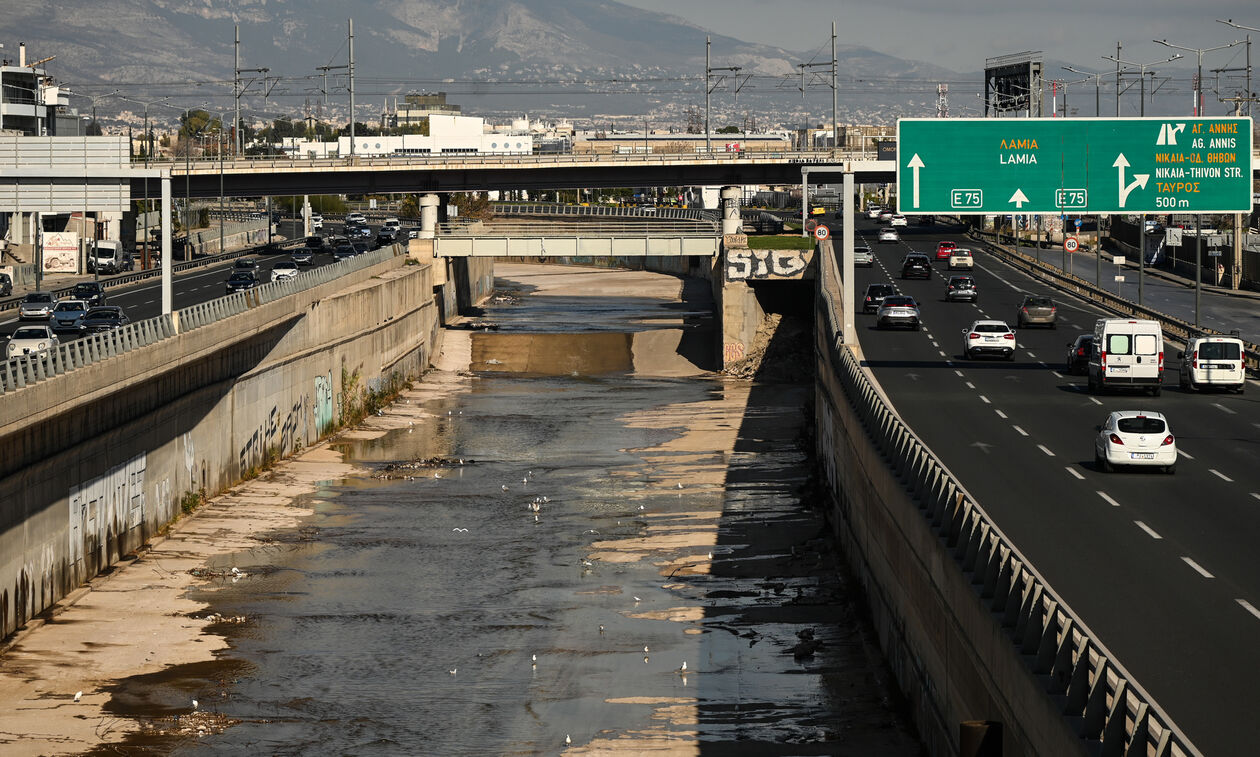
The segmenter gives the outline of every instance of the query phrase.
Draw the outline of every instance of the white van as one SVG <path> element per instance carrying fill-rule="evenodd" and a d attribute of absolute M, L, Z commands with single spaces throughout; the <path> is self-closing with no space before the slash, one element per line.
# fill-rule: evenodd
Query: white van
<path fill-rule="evenodd" d="M 1094 332 L 1095 337 L 1088 365 L 1088 383 L 1091 393 L 1099 393 L 1110 388 L 1133 388 L 1144 389 L 1154 397 L 1160 394 L 1164 364 L 1164 353 L 1162 332 L 1158 322 L 1151 320 L 1112 318 L 1096 320 Z"/>
<path fill-rule="evenodd" d="M 1243 393 L 1246 381 L 1243 343 L 1240 338 L 1221 336 L 1194 335 L 1187 342 L 1185 352 L 1177 353 L 1182 362 L 1179 375 L 1181 389 L 1196 390 L 1208 387 L 1221 387 Z"/>

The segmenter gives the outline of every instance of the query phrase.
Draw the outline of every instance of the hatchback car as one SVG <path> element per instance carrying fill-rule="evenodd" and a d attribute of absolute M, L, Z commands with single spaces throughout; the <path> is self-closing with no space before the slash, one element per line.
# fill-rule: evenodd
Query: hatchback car
<path fill-rule="evenodd" d="M 1017 323 L 1019 328 L 1024 328 L 1033 324 L 1046 326 L 1052 329 L 1056 328 L 1057 308 L 1052 299 L 1044 296 L 1028 295 L 1024 299 L 1019 308 L 1017 316 Z"/>
<path fill-rule="evenodd" d="M 257 275 L 253 271 L 245 270 L 232 272 L 225 285 L 226 293 L 230 294 L 251 289 L 261 285 Z"/>
<path fill-rule="evenodd" d="M 896 226 L 904 227 L 908 226 L 907 218 L 901 214 L 894 214 L 891 218 L 889 222 L 891 226 L 898 227 Z"/>
<path fill-rule="evenodd" d="M 947 266 L 949 270 L 958 270 L 963 269 L 968 270 L 972 270 L 974 266 L 972 254 L 971 250 L 965 249 L 953 249 L 949 256 Z"/>
<path fill-rule="evenodd" d="M 895 243 L 900 241 L 900 237 L 897 231 L 890 227 L 879 230 L 878 241 L 880 243 Z"/>
<path fill-rule="evenodd" d="M 27 354 L 37 354 L 44 353 L 54 348 L 59 344 L 59 340 L 50 327 L 45 325 L 23 326 L 15 330 L 6 347 L 6 356 L 11 359 L 20 357 Z"/>
<path fill-rule="evenodd" d="M 119 328 L 131 322 L 119 306 L 103 306 L 89 309 L 81 320 L 81 331 L 86 334 L 102 332 Z"/>
<path fill-rule="evenodd" d="M 271 271 L 271 281 L 276 282 L 294 278 L 299 272 L 296 262 L 289 260 L 287 261 L 279 261 L 274 264 Z"/>
<path fill-rule="evenodd" d="M 890 210 L 882 210 L 878 216 L 878 221 L 881 223 L 891 223 L 894 213 Z"/>
<path fill-rule="evenodd" d="M 853 262 L 855 266 L 871 267 L 874 263 L 874 256 L 870 247 L 864 246 L 854 246 Z"/>
<path fill-rule="evenodd" d="M 333 257 L 334 261 L 340 261 L 347 260 L 355 256 L 357 253 L 354 246 L 348 243 L 340 244 L 333 250 Z"/>
<path fill-rule="evenodd" d="M 312 214 L 310 218 L 311 228 L 315 230 L 322 230 L 323 226 L 323 220 L 322 215 L 318 214 Z"/>
<path fill-rule="evenodd" d="M 1015 334 L 1005 322 L 997 320 L 977 320 L 968 328 L 962 330 L 963 353 L 969 359 L 974 359 L 982 355 L 995 355 L 1013 361 L 1016 344 Z"/>
<path fill-rule="evenodd" d="M 885 297 L 877 312 L 877 327 L 881 329 L 897 326 L 906 326 L 913 330 L 918 330 L 920 323 L 920 312 L 917 303 L 912 297 L 903 295 L 890 295 Z"/>
<path fill-rule="evenodd" d="M 1095 440 L 1095 465 L 1103 471 L 1111 471 L 1115 465 L 1148 466 L 1161 467 L 1164 472 L 1171 474 L 1175 472 L 1177 460 L 1176 442 L 1163 413 L 1151 411 L 1126 410 L 1112 412 L 1098 430 Z"/>
<path fill-rule="evenodd" d="M 260 268 L 258 260 L 254 258 L 244 257 L 236 259 L 233 268 L 238 271 L 242 270 L 247 271 L 257 272 Z"/>
<path fill-rule="evenodd" d="M 945 301 L 961 301 L 978 302 L 978 290 L 974 278 L 966 275 L 956 275 L 949 278 L 945 295 Z"/>
<path fill-rule="evenodd" d="M 307 266 L 313 264 L 315 251 L 308 247 L 295 249 L 291 255 L 293 262 L 300 266 Z"/>
<path fill-rule="evenodd" d="M 1067 344 L 1067 354 L 1065 362 L 1065 369 L 1068 374 L 1082 374 L 1086 373 L 1094 340 L 1094 333 L 1082 333 L 1072 342 Z"/>
<path fill-rule="evenodd" d="M 50 326 L 55 333 L 79 333 L 81 329 L 81 320 L 89 308 L 88 303 L 83 300 L 75 299 L 66 299 L 58 302 L 54 309 L 50 322 Z"/>
<path fill-rule="evenodd" d="M 98 282 L 82 282 L 75 284 L 71 291 L 71 297 L 84 302 L 89 306 L 97 306 L 106 304 L 106 293 L 104 287 Z"/>
<path fill-rule="evenodd" d="M 305 247 L 317 251 L 322 251 L 326 245 L 324 237 L 315 235 L 305 237 Z"/>
<path fill-rule="evenodd" d="M 45 320 L 49 319 L 57 302 L 57 298 L 50 292 L 43 291 L 29 292 L 19 305 L 19 320 Z"/>
<path fill-rule="evenodd" d="M 946 240 L 938 243 L 935 258 L 937 260 L 948 260 L 952 251 L 957 247 L 956 243 L 952 241 Z"/>
<path fill-rule="evenodd" d="M 921 277 L 927 279 L 931 278 L 932 269 L 929 259 L 925 254 L 919 253 L 912 253 L 905 256 L 902 262 L 901 271 L 901 278 L 905 279 L 913 277 Z"/>
<path fill-rule="evenodd" d="M 884 299 L 888 296 L 897 294 L 895 287 L 890 284 L 871 284 L 866 287 L 863 302 L 863 312 L 868 313 L 877 312 Z"/>
<path fill-rule="evenodd" d="M 868 207 L 866 214 L 868 219 L 878 219 L 883 210 L 879 205 L 873 205 Z"/>

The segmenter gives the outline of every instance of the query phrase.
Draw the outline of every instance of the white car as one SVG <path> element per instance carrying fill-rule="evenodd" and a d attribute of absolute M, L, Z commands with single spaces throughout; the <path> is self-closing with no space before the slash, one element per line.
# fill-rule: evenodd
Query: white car
<path fill-rule="evenodd" d="M 894 215 L 892 211 L 888 210 L 882 210 L 878 216 L 878 221 L 881 223 L 890 223 Z"/>
<path fill-rule="evenodd" d="M 318 214 L 311 214 L 311 226 L 312 230 L 323 230 L 323 220 L 322 215 Z"/>
<path fill-rule="evenodd" d="M 1127 410 L 1112 412 L 1101 426 L 1095 439 L 1095 465 L 1103 471 L 1110 471 L 1115 465 L 1159 466 L 1167 473 L 1174 474 L 1178 455 L 1175 439 L 1162 413 L 1151 411 Z"/>
<path fill-rule="evenodd" d="M 879 230 L 878 241 L 880 243 L 885 243 L 889 242 L 894 243 L 899 242 L 900 238 L 898 232 L 894 229 L 890 227 Z"/>
<path fill-rule="evenodd" d="M 973 359 L 980 355 L 994 354 L 1012 361 L 1017 344 L 1014 333 L 1004 321 L 996 320 L 977 320 L 968 328 L 962 330 L 963 353 L 969 359 Z"/>
<path fill-rule="evenodd" d="M 277 282 L 293 278 L 300 272 L 297 263 L 291 260 L 277 261 L 271 269 L 271 282 Z"/>
<path fill-rule="evenodd" d="M 6 347 L 6 356 L 11 359 L 20 357 L 26 354 L 40 354 L 56 347 L 59 343 L 58 337 L 54 334 L 49 326 L 43 325 L 36 326 L 21 326 L 15 330 Z"/>
<path fill-rule="evenodd" d="M 901 214 L 893 214 L 890 220 L 890 225 L 895 227 L 898 226 L 904 227 L 908 225 L 908 222 L 905 216 Z"/>
<path fill-rule="evenodd" d="M 383 229 L 389 229 L 397 233 L 401 228 L 401 221 L 396 217 L 388 217 L 384 219 L 382 226 Z"/>
<path fill-rule="evenodd" d="M 973 270 L 973 261 L 972 252 L 967 249 L 956 248 L 950 252 L 948 260 L 948 269 L 953 270 L 962 269 Z"/>
<path fill-rule="evenodd" d="M 362 212 L 351 212 L 346 215 L 345 220 L 347 223 L 360 224 L 366 223 L 366 218 Z"/>
<path fill-rule="evenodd" d="M 867 213 L 868 219 L 878 219 L 880 215 L 883 211 L 881 207 L 877 205 L 873 205 L 868 208 Z"/>
<path fill-rule="evenodd" d="M 866 246 L 855 246 L 853 255 L 854 265 L 857 266 L 872 267 L 874 263 L 874 256 L 870 247 Z"/>

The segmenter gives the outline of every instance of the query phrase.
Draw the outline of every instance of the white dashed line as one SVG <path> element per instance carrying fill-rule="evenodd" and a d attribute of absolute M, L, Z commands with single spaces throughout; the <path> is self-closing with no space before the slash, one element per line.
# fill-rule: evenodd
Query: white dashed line
<path fill-rule="evenodd" d="M 1255 492 L 1251 492 L 1250 495 L 1254 498 L 1258 500 L 1260 500 L 1260 493 Z"/>
<path fill-rule="evenodd" d="M 1057 371 L 1052 371 L 1052 375 L 1060 379 L 1066 378 L 1064 376 Z M 1045 366 L 1044 362 L 1042 365 Z"/>
<path fill-rule="evenodd" d="M 1018 425 L 1014 425 L 1013 428 L 1016 431 L 1022 436 L 1026 437 L 1030 435 Z"/>
<path fill-rule="evenodd" d="M 977 387 L 971 382 L 965 382 L 965 384 L 968 388 L 973 390 Z"/>
<path fill-rule="evenodd" d="M 999 417 L 1003 419 L 1007 419 L 1008 417 L 1003 411 L 999 409 L 995 409 L 995 412 Z"/>
<path fill-rule="evenodd" d="M 1039 444 L 1036 446 L 1044 453 L 1048 456 L 1053 457 L 1056 455 L 1053 452 L 1043 445 Z"/>
<path fill-rule="evenodd" d="M 1210 472 L 1218 477 L 1224 481 L 1232 483 L 1233 479 L 1230 478 L 1216 469 L 1209 469 L 1209 473 Z"/>
<path fill-rule="evenodd" d="M 1260 619 L 1260 611 L 1246 600 L 1240 598 L 1235 600 L 1241 607 L 1258 619 Z"/>
<path fill-rule="evenodd" d="M 1026 350 L 1026 353 L 1029 357 L 1036 358 L 1036 354 L 1030 350 Z"/>
<path fill-rule="evenodd" d="M 964 377 L 964 373 L 963 372 L 959 370 L 955 370 L 956 375 L 959 377 Z"/>
<path fill-rule="evenodd" d="M 931 342 L 933 347 L 939 347 L 939 344 L 935 341 L 933 341 Z"/>
<path fill-rule="evenodd" d="M 1232 415 L 1237 414 L 1237 412 L 1219 403 L 1210 403 L 1215 407 L 1227 413 Z"/>
<path fill-rule="evenodd" d="M 1191 455 L 1183 450 L 1178 449 L 1178 454 L 1188 460 L 1194 460 L 1195 458 Z"/>
<path fill-rule="evenodd" d="M 986 404 L 991 404 L 991 401 L 985 396 L 980 394 L 979 399 L 982 401 Z"/>
<path fill-rule="evenodd" d="M 1140 520 L 1133 521 L 1139 528 L 1145 532 L 1152 538 L 1156 540 L 1162 540 L 1162 537 L 1156 532 Z"/>
<path fill-rule="evenodd" d="M 1074 467 L 1068 466 L 1065 469 L 1072 475 L 1079 480 L 1084 480 L 1085 477 L 1078 471 Z"/>
<path fill-rule="evenodd" d="M 943 351 L 938 350 L 939 355 L 942 357 L 946 357 L 948 355 Z"/>
<path fill-rule="evenodd" d="M 1120 504 L 1104 492 L 1102 491 L 1095 492 L 1103 499 L 1110 504 L 1115 507 L 1120 507 Z"/>
<path fill-rule="evenodd" d="M 1048 367 L 1047 363 L 1043 361 L 1039 361 L 1038 364 L 1042 367 Z"/>
<path fill-rule="evenodd" d="M 1103 404 L 1101 401 L 1094 397 L 1090 397 L 1089 399 L 1097 405 L 1101 405 Z"/>
<path fill-rule="evenodd" d="M 1215 577 L 1212 574 L 1199 565 L 1193 560 L 1187 556 L 1182 556 L 1181 559 L 1204 578 L 1211 579 Z"/>

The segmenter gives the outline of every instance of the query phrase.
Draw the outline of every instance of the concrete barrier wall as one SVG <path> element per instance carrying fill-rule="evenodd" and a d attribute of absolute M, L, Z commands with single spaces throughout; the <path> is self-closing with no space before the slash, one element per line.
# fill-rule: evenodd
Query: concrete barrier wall
<path fill-rule="evenodd" d="M 0 630 L 5 636 L 86 580 L 142 545 L 178 513 L 183 495 L 203 489 L 211 495 L 232 485 L 269 457 L 312 444 L 341 418 L 341 397 L 362 387 L 380 387 L 392 374 L 415 375 L 426 368 L 440 341 L 430 267 L 407 265 L 398 257 L 301 293 L 258 306 L 250 311 L 5 396 L 0 403 Z M 343 379 L 358 372 L 357 384 Z"/>

